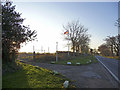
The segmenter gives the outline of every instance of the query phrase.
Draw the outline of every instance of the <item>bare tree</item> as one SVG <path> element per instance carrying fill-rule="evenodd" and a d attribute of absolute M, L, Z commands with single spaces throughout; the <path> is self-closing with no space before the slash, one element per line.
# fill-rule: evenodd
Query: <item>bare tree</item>
<path fill-rule="evenodd" d="M 101 55 L 106 56 L 110 56 L 111 55 L 111 51 L 110 50 L 106 44 L 103 44 L 98 47 L 98 51 L 99 51 Z"/>
<path fill-rule="evenodd" d="M 79 53 L 80 51 L 81 46 L 84 45 L 88 45 L 88 44 L 90 40 L 89 37 L 90 39 L 90 35 L 87 34 L 88 29 L 84 27 L 84 26 L 79 23 L 79 20 L 75 21 L 69 22 L 68 23 L 65 27 L 63 24 L 64 32 L 67 31 L 69 32 L 67 37 L 66 35 L 65 38 L 66 40 L 70 40 L 72 44 L 73 54 L 74 55 L 75 55 L 75 51 Z"/>
<path fill-rule="evenodd" d="M 113 40 L 114 42 L 114 37 L 112 37 L 108 36 L 105 40 L 107 45 L 110 49 L 112 56 L 114 56 L 114 49 L 113 46 L 114 48 Z"/>
<path fill-rule="evenodd" d="M 85 29 L 87 30 L 83 32 L 85 33 L 81 33 L 81 34 L 78 38 L 77 44 L 78 42 L 77 48 L 78 48 L 77 52 L 79 53 L 80 52 L 80 48 L 81 48 L 81 52 L 85 53 L 86 52 L 87 54 L 86 50 L 90 51 L 89 50 L 88 45 L 89 45 L 90 37 L 90 35 L 86 34 L 88 29 Z M 81 37 L 81 35 L 82 35 L 82 36 Z"/>
<path fill-rule="evenodd" d="M 116 36 L 110 36 L 112 37 L 109 36 L 105 39 L 106 43 L 110 49 L 113 56 L 114 51 L 115 52 L 117 57 L 118 55 L 119 57 L 120 44 L 120 35 Z"/>

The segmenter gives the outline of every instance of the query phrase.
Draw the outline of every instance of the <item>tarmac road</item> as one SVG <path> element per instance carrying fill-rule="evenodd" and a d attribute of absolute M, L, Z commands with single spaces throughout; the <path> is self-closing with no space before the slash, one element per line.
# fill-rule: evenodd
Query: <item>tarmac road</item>
<path fill-rule="evenodd" d="M 117 82 L 114 79 L 104 67 L 99 63 L 94 64 L 94 63 L 87 65 L 74 66 L 66 65 L 49 64 L 46 63 L 32 62 L 27 62 L 25 63 L 31 64 L 35 66 L 37 66 L 52 70 L 54 70 L 60 73 L 71 80 L 73 81 L 71 83 L 77 87 L 75 88 L 117 88 L 118 86 Z"/>
<path fill-rule="evenodd" d="M 120 73 L 119 75 L 118 72 L 120 69 L 118 69 L 118 66 L 120 66 L 120 65 L 117 65 L 120 63 L 120 60 L 113 59 L 107 58 L 100 56 L 95 56 L 98 61 L 106 68 L 115 79 L 116 80 L 117 80 L 119 84 L 120 82 L 120 78 L 119 77 Z"/>

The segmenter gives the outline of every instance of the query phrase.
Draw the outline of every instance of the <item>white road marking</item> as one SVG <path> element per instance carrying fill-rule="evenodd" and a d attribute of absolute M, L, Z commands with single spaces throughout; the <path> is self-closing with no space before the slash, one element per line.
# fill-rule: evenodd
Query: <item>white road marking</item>
<path fill-rule="evenodd" d="M 105 67 L 116 80 L 120 83 L 120 81 L 117 76 L 110 71 L 99 59 L 95 56 L 98 61 Z"/>

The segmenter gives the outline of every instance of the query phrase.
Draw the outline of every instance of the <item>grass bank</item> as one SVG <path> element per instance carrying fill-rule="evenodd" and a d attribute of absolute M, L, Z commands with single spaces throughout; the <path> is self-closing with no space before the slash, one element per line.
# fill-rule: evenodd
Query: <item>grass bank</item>
<path fill-rule="evenodd" d="M 102 56 L 104 57 L 114 59 L 120 60 L 120 58 L 117 56 Z"/>
<path fill-rule="evenodd" d="M 97 63 L 98 62 L 94 56 L 88 55 L 89 56 L 80 55 L 82 56 L 72 57 L 68 58 L 70 59 L 64 60 L 60 60 L 57 62 L 54 63 L 59 64 L 67 65 L 67 62 L 71 62 L 71 65 L 85 65 L 93 63 Z M 76 64 L 76 63 L 80 63 L 81 64 Z"/>
<path fill-rule="evenodd" d="M 51 61 L 55 61 L 56 57 L 56 55 L 54 54 L 36 54 L 35 57 L 35 61 L 37 62 L 46 63 L 50 63 Z M 19 59 L 24 60 L 33 61 L 33 55 L 32 55 L 27 54 L 23 56 L 19 56 Z M 59 55 L 58 58 L 60 60 L 65 60 L 67 57 L 64 55 Z"/>
<path fill-rule="evenodd" d="M 66 62 L 71 62 L 71 65 L 76 65 L 76 63 L 80 63 L 80 65 L 85 65 L 93 63 L 97 63 L 98 62 L 94 56 L 90 55 L 85 55 L 73 56 L 69 56 L 69 58 L 67 54 L 58 54 L 58 62 L 56 62 L 56 55 L 54 54 L 46 54 L 44 55 L 36 55 L 35 58 L 35 62 L 46 63 L 61 64 L 67 65 L 66 64 L 68 63 Z M 22 60 L 34 61 L 33 60 L 33 56 L 25 55 L 27 56 L 23 56 L 19 58 Z"/>
<path fill-rule="evenodd" d="M 65 80 L 69 80 L 67 79 L 61 75 L 59 74 L 57 74 L 57 75 L 52 72 L 54 71 L 49 70 L 39 67 L 34 66 L 27 64 L 19 62 L 16 63 L 20 65 L 21 65 L 22 69 L 17 71 L 18 72 L 10 73 L 10 72 L 3 75 L 2 80 L 2 87 L 5 88 L 63 88 L 63 84 Z M 69 86 L 70 88 L 74 88 L 75 87 L 70 84 Z"/>

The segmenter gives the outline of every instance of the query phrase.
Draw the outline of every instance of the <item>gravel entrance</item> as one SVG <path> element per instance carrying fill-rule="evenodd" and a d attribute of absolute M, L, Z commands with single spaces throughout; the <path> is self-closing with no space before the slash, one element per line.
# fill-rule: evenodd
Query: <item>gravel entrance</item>
<path fill-rule="evenodd" d="M 75 84 L 77 88 L 117 88 L 118 86 L 117 82 L 114 79 L 109 73 L 100 63 L 87 65 L 76 66 L 62 65 L 51 64 L 41 63 L 29 62 L 29 64 L 35 65 L 45 68 L 52 70 L 56 70 L 57 71 L 66 77 L 69 78 L 69 79 L 74 81 L 73 84 Z"/>

